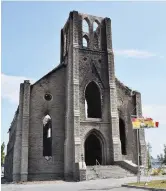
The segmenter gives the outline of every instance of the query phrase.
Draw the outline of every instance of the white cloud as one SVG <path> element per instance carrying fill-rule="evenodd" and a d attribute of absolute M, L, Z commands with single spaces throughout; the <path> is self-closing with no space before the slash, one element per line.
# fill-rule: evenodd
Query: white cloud
<path fill-rule="evenodd" d="M 116 55 L 128 57 L 139 58 L 148 58 L 157 56 L 157 55 L 151 52 L 147 51 L 140 50 L 130 49 L 125 49 L 123 50 L 114 50 L 115 54 Z"/>
<path fill-rule="evenodd" d="M 19 93 L 20 83 L 23 83 L 25 79 L 26 80 L 30 80 L 31 84 L 32 83 L 36 80 L 32 79 L 28 79 L 27 77 L 19 76 L 12 76 L 4 74 L 1 74 L 1 94 L 2 98 L 6 99 L 13 103 L 18 104 L 19 100 Z"/>

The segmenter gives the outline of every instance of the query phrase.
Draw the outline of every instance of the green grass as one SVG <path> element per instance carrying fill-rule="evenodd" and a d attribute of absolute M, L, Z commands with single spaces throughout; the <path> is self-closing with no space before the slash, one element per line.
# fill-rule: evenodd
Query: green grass
<path fill-rule="evenodd" d="M 138 186 L 143 187 L 154 188 L 163 189 L 161 188 L 166 189 L 166 180 L 153 180 L 155 181 L 151 181 L 146 184 L 148 185 L 145 185 L 146 182 L 134 183 L 130 183 L 127 185 Z"/>

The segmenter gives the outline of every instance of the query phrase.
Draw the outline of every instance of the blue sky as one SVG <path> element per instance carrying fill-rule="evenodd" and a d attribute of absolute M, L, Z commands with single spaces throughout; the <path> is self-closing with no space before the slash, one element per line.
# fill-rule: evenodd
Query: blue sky
<path fill-rule="evenodd" d="M 112 22 L 113 47 L 115 54 L 115 62 L 116 76 L 128 86 L 141 92 L 142 96 L 143 110 L 143 115 L 151 117 L 160 122 L 160 127 L 157 129 L 150 129 L 146 130 L 146 140 L 150 142 L 152 146 L 152 153 L 153 157 L 162 152 L 164 143 L 166 144 L 166 83 L 166 27 L 165 23 L 166 13 L 166 2 L 2 2 L 2 78 L 2 116 L 1 141 L 8 142 L 8 136 L 7 132 L 9 128 L 18 104 L 19 89 L 19 85 L 24 79 L 28 79 L 35 81 L 54 68 L 60 61 L 60 30 L 67 20 L 70 11 L 76 10 L 80 12 L 98 16 L 111 18 Z"/>

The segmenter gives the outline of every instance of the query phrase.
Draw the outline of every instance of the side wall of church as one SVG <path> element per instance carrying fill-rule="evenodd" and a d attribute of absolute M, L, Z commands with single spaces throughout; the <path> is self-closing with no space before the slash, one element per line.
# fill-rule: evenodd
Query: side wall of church
<path fill-rule="evenodd" d="M 119 82 L 120 81 L 116 80 L 117 94 L 118 100 L 118 104 L 119 118 L 123 120 L 125 126 L 126 142 L 126 151 L 127 151 L 126 155 L 123 155 L 123 159 L 130 160 L 131 160 L 135 163 L 137 163 L 137 158 L 134 156 L 137 156 L 137 152 L 136 138 L 136 134 L 132 128 L 131 115 L 135 115 L 136 105 L 136 104 L 135 100 L 133 96 L 131 96 L 131 90 L 130 90 Z"/>
<path fill-rule="evenodd" d="M 13 149 L 14 148 L 10 149 L 10 152 L 9 150 L 5 158 L 5 162 L 4 173 L 5 178 L 9 181 L 12 181 L 13 176 L 12 178 L 13 172 Z"/>
<path fill-rule="evenodd" d="M 28 177 L 29 180 L 41 180 L 45 179 L 45 180 L 54 178 L 58 179 L 59 178 L 63 178 L 64 168 L 64 148 L 65 126 L 65 70 L 64 66 L 57 71 L 54 72 L 48 76 L 46 76 L 38 82 L 32 86 L 31 90 L 30 113 L 29 139 L 29 154 Z M 47 161 L 43 155 L 43 119 L 47 114 L 51 117 L 52 121 L 52 158 Z M 50 93 L 53 97 L 51 101 L 47 101 L 43 98 L 46 93 Z"/>
<path fill-rule="evenodd" d="M 6 179 L 10 181 L 12 181 L 13 171 L 13 158 L 14 148 L 15 140 L 16 132 L 18 117 L 18 113 L 17 111 L 15 115 L 9 131 L 9 141 L 7 145 L 7 153 L 5 157 L 5 169 L 4 167 L 5 173 L 4 171 L 5 175 L 4 173 Z"/>

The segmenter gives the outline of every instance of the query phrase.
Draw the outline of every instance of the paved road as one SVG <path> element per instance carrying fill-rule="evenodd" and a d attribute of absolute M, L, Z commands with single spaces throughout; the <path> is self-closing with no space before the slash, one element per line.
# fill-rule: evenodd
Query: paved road
<path fill-rule="evenodd" d="M 16 184 L 2 184 L 1 187 L 2 191 L 29 191 L 27 190 L 34 191 L 144 191 L 141 189 L 136 189 L 130 188 L 132 189 L 121 187 L 121 183 L 122 184 L 130 182 L 136 182 L 136 177 L 129 177 L 131 178 L 115 179 L 109 179 L 95 180 L 80 182 L 66 182 L 58 181 L 34 183 Z M 166 175 L 165 177 L 154 177 L 151 179 L 166 179 Z M 146 178 L 142 178 L 141 181 L 146 180 Z"/>

